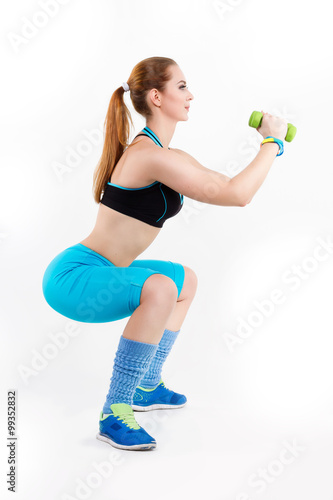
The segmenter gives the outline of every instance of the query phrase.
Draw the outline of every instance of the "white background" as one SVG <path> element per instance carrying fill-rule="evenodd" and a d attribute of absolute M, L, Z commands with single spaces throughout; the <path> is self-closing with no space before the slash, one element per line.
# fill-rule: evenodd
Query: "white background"
<path fill-rule="evenodd" d="M 6 487 L 7 459 L 6 390 L 17 389 L 17 499 L 129 499 L 209 498 L 219 500 L 332 500 L 332 415 L 333 411 L 332 314 L 333 248 L 322 243 L 332 241 L 332 27 L 329 1 L 304 1 L 226 0 L 218 4 L 211 0 L 63 1 L 54 15 L 41 17 L 44 1 L 18 1 L 1 6 L 1 220 L 0 224 L 1 278 L 1 497 L 12 498 Z M 107 324 L 73 323 L 50 308 L 42 295 L 41 282 L 45 268 L 55 255 L 86 237 L 93 229 L 98 207 L 92 196 L 92 174 L 102 150 L 102 141 L 90 147 L 60 179 L 55 172 L 55 162 L 65 165 L 69 149 L 78 150 L 89 132 L 98 129 L 103 122 L 112 93 L 127 78 L 137 61 L 156 55 L 174 58 L 184 73 L 194 98 L 187 122 L 179 122 L 170 145 L 188 152 L 204 165 L 233 177 L 250 163 L 259 150 L 261 136 L 247 125 L 252 110 L 262 110 L 284 117 L 299 128 L 293 143 L 285 143 L 285 153 L 276 159 L 266 179 L 250 204 L 243 208 L 204 205 L 185 197 L 185 206 L 178 216 L 166 222 L 159 236 L 139 258 L 174 260 L 195 269 L 199 281 L 198 290 L 177 341 L 162 371 L 167 386 L 186 395 L 189 403 L 181 410 L 136 413 L 138 422 L 157 439 L 157 448 L 150 452 L 126 452 L 97 441 L 98 419 L 108 389 L 115 352 L 127 319 Z M 32 367 L 34 353 L 41 353 L 51 341 L 50 335 L 74 326 L 78 329 L 67 345 L 24 381 L 18 370 Z M 284 303 L 271 304 L 270 314 L 262 315 L 257 304 L 270 301 L 274 290 L 279 290 Z M 135 124 L 134 137 L 146 123 L 133 109 L 128 92 L 125 96 Z M 258 321 L 243 339 L 237 332 L 240 322 L 249 322 Z M 114 465 L 102 476 L 95 468 L 104 461 Z M 28 23 L 41 25 L 27 38 Z M 230 336 L 239 341 L 231 346 Z"/>

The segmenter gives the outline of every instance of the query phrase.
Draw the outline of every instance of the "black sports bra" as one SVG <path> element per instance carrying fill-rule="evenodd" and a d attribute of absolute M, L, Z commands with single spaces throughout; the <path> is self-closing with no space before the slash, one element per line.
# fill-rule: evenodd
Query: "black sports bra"
<path fill-rule="evenodd" d="M 109 182 L 107 184 L 105 188 L 101 203 L 117 211 L 129 216 L 140 220 L 150 225 L 161 228 L 166 220 L 176 215 L 181 209 L 183 205 L 183 195 L 177 192 L 159 181 L 156 181 L 150 185 L 137 188 L 128 188 Z M 152 131 L 150 128 L 146 127 L 141 131 L 145 134 L 138 134 L 135 138 L 141 135 L 148 136 L 157 144 L 161 147 L 163 147 L 157 136 Z"/>

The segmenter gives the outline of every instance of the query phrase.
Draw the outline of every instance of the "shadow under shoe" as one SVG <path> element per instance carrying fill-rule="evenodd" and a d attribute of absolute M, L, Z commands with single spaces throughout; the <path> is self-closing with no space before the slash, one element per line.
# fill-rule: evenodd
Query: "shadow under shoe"
<path fill-rule="evenodd" d="M 115 403 L 110 405 L 111 413 L 107 414 L 100 413 L 99 428 L 99 432 L 96 436 L 96 438 L 109 444 L 117 448 L 128 450 L 148 450 L 156 448 L 156 440 L 151 436 L 136 422 L 132 408 L 130 405 L 123 403 Z"/>

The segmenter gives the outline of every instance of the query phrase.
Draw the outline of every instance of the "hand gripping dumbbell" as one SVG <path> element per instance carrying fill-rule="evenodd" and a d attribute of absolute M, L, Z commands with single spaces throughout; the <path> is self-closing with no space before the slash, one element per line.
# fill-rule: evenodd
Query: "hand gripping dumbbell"
<path fill-rule="evenodd" d="M 262 113 L 257 111 L 253 111 L 250 117 L 249 122 L 249 126 L 256 128 L 257 128 L 261 125 L 262 117 L 263 119 L 263 115 Z M 296 135 L 297 129 L 295 126 L 290 123 L 288 123 L 288 128 L 287 133 L 285 139 L 285 141 L 290 142 L 294 139 L 295 135 Z"/>

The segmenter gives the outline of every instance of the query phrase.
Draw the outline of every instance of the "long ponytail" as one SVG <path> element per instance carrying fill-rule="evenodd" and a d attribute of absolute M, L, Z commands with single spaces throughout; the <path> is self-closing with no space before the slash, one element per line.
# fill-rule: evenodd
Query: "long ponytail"
<path fill-rule="evenodd" d="M 93 195 L 96 203 L 100 202 L 102 194 L 115 166 L 124 152 L 128 145 L 130 133 L 130 124 L 133 128 L 133 123 L 130 112 L 124 100 L 124 89 L 121 85 L 112 94 L 104 124 L 105 137 L 102 154 L 93 174 Z M 155 88 L 162 92 L 171 76 L 168 70 L 170 65 L 177 64 L 173 59 L 162 57 L 151 57 L 139 62 L 132 70 L 130 77 L 127 81 L 130 89 L 130 96 L 135 110 L 145 118 L 152 114 L 147 102 L 147 94 L 150 89 Z"/>

